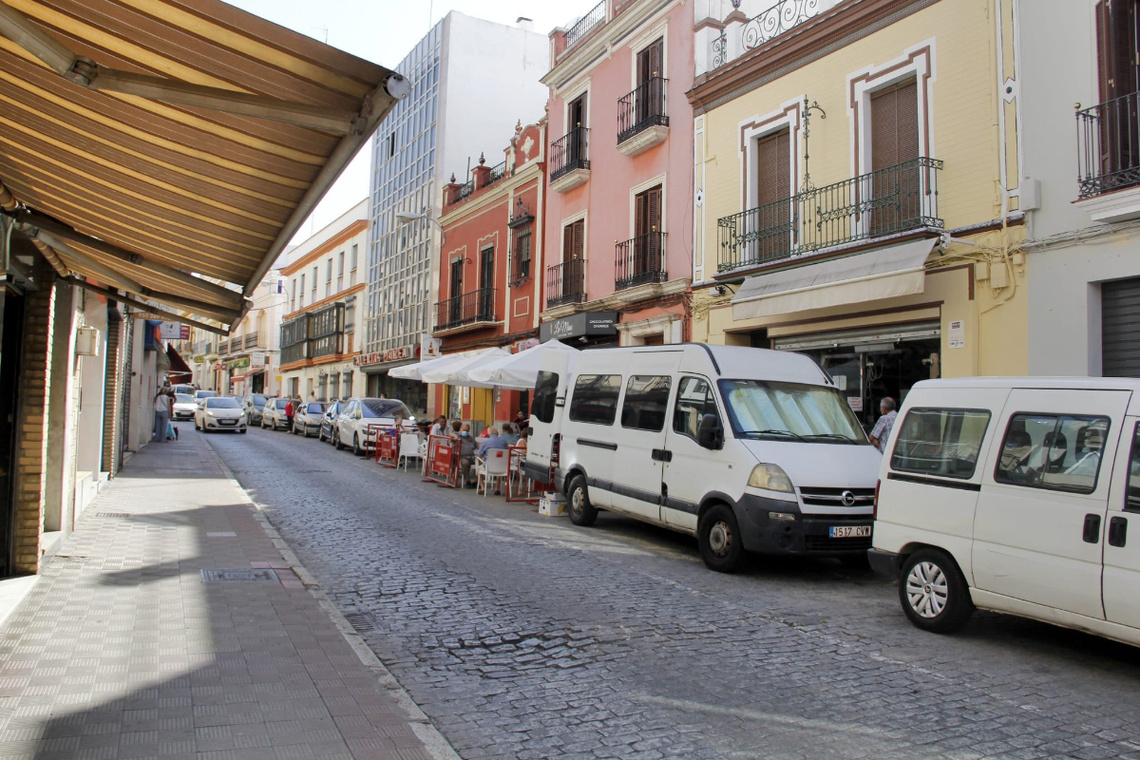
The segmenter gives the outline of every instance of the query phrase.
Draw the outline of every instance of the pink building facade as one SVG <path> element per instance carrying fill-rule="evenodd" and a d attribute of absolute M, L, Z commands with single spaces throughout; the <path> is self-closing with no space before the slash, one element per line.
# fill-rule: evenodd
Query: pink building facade
<path fill-rule="evenodd" d="M 650 0 L 605 0 L 571 28 L 551 33 L 551 69 L 542 80 L 550 88 L 543 308 L 541 337 L 575 341 L 580 344 L 655 345 L 689 340 L 688 297 L 691 281 L 693 115 L 685 94 L 693 80 L 693 2 Z"/>

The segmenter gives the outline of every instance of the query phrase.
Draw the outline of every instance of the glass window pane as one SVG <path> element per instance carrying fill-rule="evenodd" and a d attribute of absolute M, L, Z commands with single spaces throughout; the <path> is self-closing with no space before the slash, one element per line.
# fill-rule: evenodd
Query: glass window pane
<path fill-rule="evenodd" d="M 577 378 L 569 412 L 569 420 L 604 425 L 612 425 L 616 416 L 617 403 L 621 388 L 621 375 L 582 375 Z"/>
<path fill-rule="evenodd" d="M 664 427 L 666 410 L 668 403 L 671 380 L 669 376 L 631 376 L 627 384 L 625 397 L 623 402 L 621 421 L 622 427 L 660 432 Z"/>
<path fill-rule="evenodd" d="M 942 409 L 916 408 L 909 411 L 902 422 L 899 435 L 892 453 L 891 468 L 895 470 L 967 479 L 974 475 L 981 445 L 991 414 L 984 410 Z"/>

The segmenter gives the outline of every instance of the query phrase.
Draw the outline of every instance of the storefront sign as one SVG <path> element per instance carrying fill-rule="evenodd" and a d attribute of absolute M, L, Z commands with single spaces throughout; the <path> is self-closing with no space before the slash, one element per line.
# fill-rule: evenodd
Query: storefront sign
<path fill-rule="evenodd" d="M 413 358 L 416 354 L 416 346 L 402 346 L 381 353 L 375 352 L 368 354 L 361 354 L 354 357 L 353 362 L 355 366 L 361 367 L 402 360 Z"/>
<path fill-rule="evenodd" d="M 219 362 L 220 363 L 215 363 L 214 367 L 214 371 L 215 371 L 219 372 L 224 370 L 224 368 L 225 368 L 223 364 Z"/>
<path fill-rule="evenodd" d="M 949 321 L 948 349 L 959 349 L 965 347 L 965 339 L 964 322 L 960 320 Z"/>
<path fill-rule="evenodd" d="M 387 350 L 383 354 L 383 362 L 394 361 L 410 358 L 413 354 L 413 348 L 409 346 L 401 346 L 401 347 Z"/>
<path fill-rule="evenodd" d="M 372 353 L 370 354 L 361 354 L 354 357 L 353 364 L 358 367 L 382 363 L 381 354 L 377 353 Z"/>
<path fill-rule="evenodd" d="M 250 366 L 250 361 L 249 357 L 243 357 L 232 361 L 227 364 L 230 370 L 242 369 Z"/>
<path fill-rule="evenodd" d="M 608 336 L 617 334 L 616 325 L 618 318 L 618 312 L 613 311 L 605 312 L 584 312 L 545 322 L 540 325 L 540 341 L 545 342 L 552 339 L 565 340 L 585 336 Z"/>
<path fill-rule="evenodd" d="M 250 361 L 250 366 L 256 368 L 264 368 L 266 361 L 266 356 L 264 352 L 252 352 L 249 357 Z"/>
<path fill-rule="evenodd" d="M 189 340 L 190 336 L 190 326 L 182 324 L 178 322 L 166 321 L 162 321 L 159 327 L 162 340 Z"/>

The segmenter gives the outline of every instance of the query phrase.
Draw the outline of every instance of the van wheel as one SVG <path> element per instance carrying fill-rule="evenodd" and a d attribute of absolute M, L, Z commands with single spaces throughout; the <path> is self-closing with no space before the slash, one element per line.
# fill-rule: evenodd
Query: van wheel
<path fill-rule="evenodd" d="M 938 633 L 948 633 L 961 629 L 972 615 L 974 608 L 966 582 L 954 561 L 945 552 L 935 549 L 923 549 L 909 556 L 901 568 L 899 580 L 899 595 L 901 604 L 906 615 L 915 626 L 923 630 Z"/>
<path fill-rule="evenodd" d="M 590 504 L 587 487 L 583 476 L 577 475 L 572 479 L 568 492 L 568 515 L 573 524 L 586 527 L 593 525 L 599 511 Z"/>
<path fill-rule="evenodd" d="M 732 573 L 739 570 L 744 556 L 742 541 L 737 521 L 731 508 L 723 504 L 719 504 L 712 507 L 701 520 L 698 531 L 698 543 L 702 558 L 708 567 L 717 572 Z"/>

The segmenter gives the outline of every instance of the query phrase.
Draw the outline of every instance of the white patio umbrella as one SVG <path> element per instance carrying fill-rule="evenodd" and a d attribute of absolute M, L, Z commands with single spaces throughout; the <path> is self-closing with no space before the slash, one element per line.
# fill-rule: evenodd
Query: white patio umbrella
<path fill-rule="evenodd" d="M 539 345 L 494 361 L 481 363 L 466 371 L 467 378 L 474 383 L 479 383 L 481 387 L 495 386 L 513 390 L 529 390 L 535 387 L 543 355 L 551 351 L 561 351 L 578 352 L 576 349 L 557 340 L 551 340 Z"/>
<path fill-rule="evenodd" d="M 449 366 L 465 361 L 473 356 L 489 352 L 502 352 L 502 349 L 490 348 L 447 354 L 413 364 L 403 365 L 389 370 L 389 376 L 402 379 L 419 380 L 426 382 L 438 382 L 424 380 L 423 375 L 424 371 L 443 370 Z"/>
<path fill-rule="evenodd" d="M 461 374 L 465 369 L 498 357 L 510 356 L 509 352 L 501 348 L 495 348 L 475 350 L 456 355 L 453 361 L 446 363 L 435 363 L 430 367 L 423 368 L 420 373 L 420 380 L 427 383 L 454 385 L 462 385 L 464 379 Z"/>

